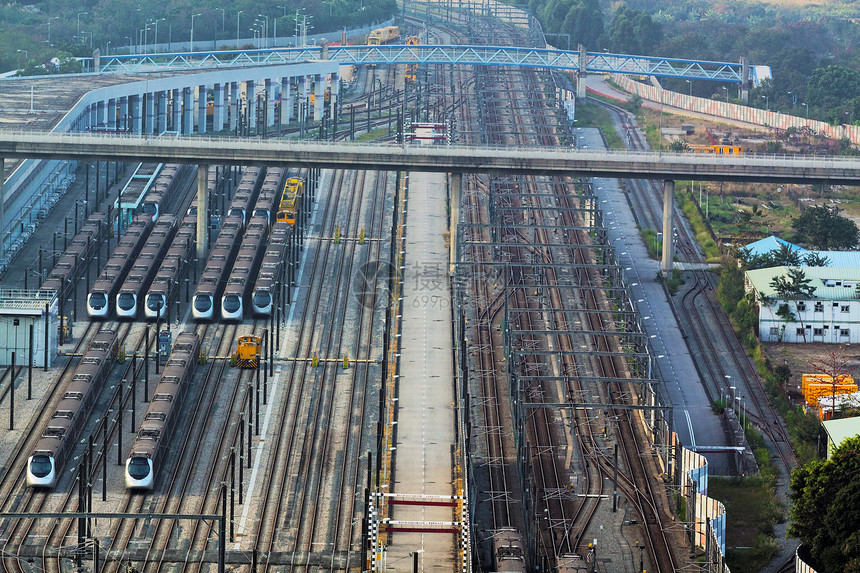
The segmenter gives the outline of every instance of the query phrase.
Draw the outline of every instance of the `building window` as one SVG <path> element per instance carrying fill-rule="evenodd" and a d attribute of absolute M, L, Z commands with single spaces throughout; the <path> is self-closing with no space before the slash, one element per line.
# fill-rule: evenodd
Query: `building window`
<path fill-rule="evenodd" d="M 813 335 L 816 336 L 823 336 L 823 329 L 821 328 L 816 328 L 814 329 L 813 330 Z"/>
<path fill-rule="evenodd" d="M 851 334 L 849 334 L 849 329 L 840 329 L 840 336 L 847 337 Z"/>
<path fill-rule="evenodd" d="M 850 308 L 849 305 L 845 304 L 846 305 L 841 305 L 840 309 L 842 313 L 846 313 L 850 312 Z"/>
<path fill-rule="evenodd" d="M 804 334 L 803 328 L 798 327 L 797 329 L 796 327 L 796 335 L 799 336 L 803 336 Z"/>
<path fill-rule="evenodd" d="M 773 337 L 779 335 L 779 327 L 770 327 L 769 335 Z"/>
<path fill-rule="evenodd" d="M 797 310 L 802 312 L 806 310 L 806 303 L 801 301 L 802 302 L 797 302 L 796 305 Z"/>
<path fill-rule="evenodd" d="M 814 312 L 823 312 L 823 303 L 821 302 L 816 302 L 814 308 Z"/>

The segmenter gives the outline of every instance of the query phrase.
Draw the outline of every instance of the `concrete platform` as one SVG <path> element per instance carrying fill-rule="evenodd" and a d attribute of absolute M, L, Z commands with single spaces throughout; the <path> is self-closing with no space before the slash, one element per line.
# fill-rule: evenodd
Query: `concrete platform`
<path fill-rule="evenodd" d="M 406 262 L 402 308 L 402 336 L 397 437 L 393 493 L 449 496 L 455 494 L 452 478 L 452 452 L 455 436 L 451 310 L 451 296 L 447 274 L 448 252 L 443 234 L 447 229 L 445 175 L 432 173 L 411 173 L 407 204 L 406 233 Z M 456 544 L 456 534 L 399 532 L 391 534 L 383 569 L 390 571 L 412 571 L 413 553 L 419 550 L 419 571 L 454 571 L 456 561 L 452 552 Z M 390 517 L 395 521 L 450 522 L 458 520 L 450 506 L 393 506 Z"/>

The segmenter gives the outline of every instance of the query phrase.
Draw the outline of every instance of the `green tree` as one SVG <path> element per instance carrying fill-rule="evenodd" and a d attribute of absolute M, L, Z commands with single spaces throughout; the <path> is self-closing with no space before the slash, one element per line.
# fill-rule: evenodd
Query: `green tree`
<path fill-rule="evenodd" d="M 816 460 L 792 471 L 789 497 L 791 501 L 789 534 L 799 539 L 808 550 L 819 571 L 855 573 L 860 572 L 860 435 L 845 440 L 835 448 L 828 460 L 822 461 Z"/>
<path fill-rule="evenodd" d="M 857 96 L 860 91 L 860 73 L 850 68 L 840 65 L 829 65 L 825 67 L 819 67 L 813 70 L 807 81 L 807 92 L 809 100 L 815 103 L 818 108 L 825 110 L 832 110 L 839 108 L 841 104 Z M 841 113 L 841 109 L 836 109 L 837 114 Z"/>
<path fill-rule="evenodd" d="M 807 278 L 803 270 L 799 267 L 787 268 L 787 275 L 780 275 L 773 278 L 770 285 L 776 292 L 774 297 L 768 297 L 762 300 L 763 304 L 768 305 L 773 304 L 777 298 L 788 301 L 779 305 L 775 313 L 787 323 L 799 320 L 804 341 L 806 340 L 806 330 L 798 308 L 799 302 L 814 298 L 815 287 L 811 285 L 812 279 Z M 788 305 L 789 300 L 793 306 L 794 310 Z"/>
<path fill-rule="evenodd" d="M 822 206 L 814 206 L 807 209 L 799 216 L 792 220 L 792 226 L 798 235 L 799 240 L 809 242 L 818 250 L 829 250 L 850 249 L 856 247 L 860 236 L 860 232 L 853 221 L 839 215 L 839 209 Z"/>

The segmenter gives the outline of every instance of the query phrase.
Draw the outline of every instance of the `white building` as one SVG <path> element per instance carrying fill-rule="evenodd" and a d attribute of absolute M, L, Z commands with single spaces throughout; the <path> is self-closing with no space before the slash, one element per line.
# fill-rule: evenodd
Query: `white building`
<path fill-rule="evenodd" d="M 746 292 L 753 292 L 759 307 L 759 336 L 761 341 L 799 343 L 809 342 L 830 343 L 860 343 L 860 292 L 857 287 L 860 283 L 860 267 L 795 267 L 802 269 L 814 290 L 812 298 L 804 300 L 788 300 L 779 298 L 771 283 L 776 276 L 787 276 L 789 267 L 784 266 L 747 271 L 745 275 Z M 776 314 L 786 304 L 794 320 L 788 321 Z"/>

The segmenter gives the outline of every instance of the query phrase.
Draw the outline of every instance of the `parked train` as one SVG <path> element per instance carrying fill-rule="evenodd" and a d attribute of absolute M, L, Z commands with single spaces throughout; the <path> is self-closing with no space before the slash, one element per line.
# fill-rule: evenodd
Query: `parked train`
<path fill-rule="evenodd" d="M 526 572 L 525 556 L 521 533 L 513 528 L 501 528 L 493 531 L 493 549 L 495 564 L 495 571 L 500 572 Z"/>
<path fill-rule="evenodd" d="M 189 214 L 184 217 L 169 248 L 154 277 L 145 297 L 144 316 L 148 319 L 164 318 L 167 313 L 167 307 L 180 286 L 181 280 L 187 275 L 196 245 L 196 214 Z"/>
<path fill-rule="evenodd" d="M 264 174 L 264 169 L 257 167 L 248 167 L 245 171 L 232 201 L 228 216 L 222 224 L 221 229 L 193 298 L 192 317 L 197 320 L 213 320 L 216 316 L 216 303 L 220 301 L 231 268 L 243 235 L 245 216 L 255 202 Z"/>
<path fill-rule="evenodd" d="M 290 224 L 285 221 L 275 223 L 256 279 L 251 299 L 251 307 L 253 314 L 260 316 L 271 316 L 277 296 L 276 290 L 283 281 L 285 268 L 288 263 L 287 257 L 290 250 L 291 232 Z"/>
<path fill-rule="evenodd" d="M 368 36 L 367 45 L 379 45 L 388 43 L 400 38 L 400 30 L 398 26 L 389 26 L 387 27 L 379 28 L 371 31 Z"/>
<path fill-rule="evenodd" d="M 177 231 L 178 225 L 175 215 L 165 214 L 159 218 L 124 282 L 120 288 L 116 300 L 116 314 L 118 318 L 127 318 L 136 319 L 139 310 L 138 302 L 143 300 L 144 293 L 151 283 Z"/>
<path fill-rule="evenodd" d="M 64 291 L 71 286 L 90 255 L 97 249 L 106 230 L 106 214 L 97 212 L 89 216 L 74 237 L 40 288 L 40 290 L 57 292 L 59 300 L 63 301 L 66 297 Z"/>
<path fill-rule="evenodd" d="M 281 193 L 288 171 L 286 168 L 277 167 L 268 169 L 258 198 L 252 214 L 253 217 L 266 217 L 267 223 L 271 228 L 275 221 L 276 205 L 278 205 L 281 197 Z"/>
<path fill-rule="evenodd" d="M 87 311 L 90 318 L 107 318 L 114 306 L 116 295 L 122 283 L 144 245 L 153 227 L 153 222 L 151 216 L 141 214 L 135 217 L 120 240 L 111 257 L 87 297 Z"/>
<path fill-rule="evenodd" d="M 66 387 L 62 398 L 42 434 L 27 462 L 26 473 L 27 485 L 31 487 L 52 488 L 56 486 L 61 471 L 74 452 L 81 431 L 86 422 L 91 409 L 109 375 L 118 352 L 118 342 L 116 332 L 112 330 L 101 330 L 96 334 L 79 364 L 72 379 Z"/>
<path fill-rule="evenodd" d="M 169 448 L 170 439 L 181 418 L 181 411 L 187 389 L 200 358 L 200 338 L 195 332 L 183 332 L 177 336 L 159 382 L 133 443 L 125 465 L 125 488 L 149 490 L 153 488 L 156 475 Z"/>
<path fill-rule="evenodd" d="M 164 211 L 169 198 L 183 182 L 187 179 L 187 175 L 191 167 L 190 165 L 164 164 L 153 185 L 147 192 L 142 204 L 142 212 L 147 215 L 151 216 L 153 221 L 157 221 L 160 216 Z"/>
<path fill-rule="evenodd" d="M 234 195 L 230 207 L 227 212 L 227 217 L 237 216 L 241 218 L 242 226 L 246 225 L 249 218 L 247 214 L 256 201 L 266 172 L 264 168 L 251 166 L 246 169 Z"/>
<path fill-rule="evenodd" d="M 221 316 L 223 320 L 241 320 L 244 315 L 244 310 L 251 294 L 251 286 L 259 268 L 265 246 L 268 230 L 268 225 L 265 217 L 253 217 L 249 223 L 224 291 L 221 301 Z"/>

